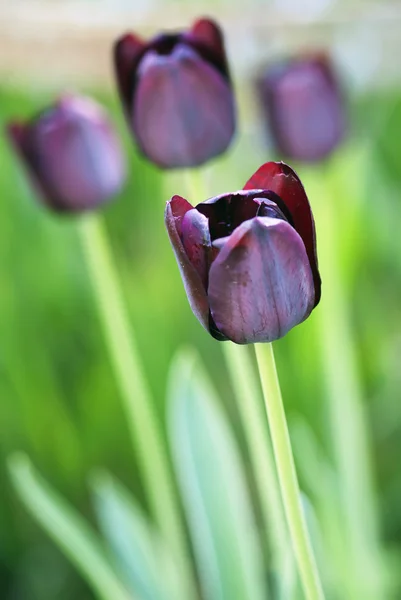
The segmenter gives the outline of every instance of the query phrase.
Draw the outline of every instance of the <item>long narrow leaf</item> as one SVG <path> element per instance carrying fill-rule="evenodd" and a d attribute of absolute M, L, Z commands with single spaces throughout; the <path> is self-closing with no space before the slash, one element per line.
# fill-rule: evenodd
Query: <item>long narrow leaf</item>
<path fill-rule="evenodd" d="M 314 518 L 310 524 L 311 535 L 315 538 L 319 522 L 323 532 L 318 534 L 320 548 L 316 547 L 316 553 L 319 564 L 319 569 L 325 580 L 325 588 L 330 590 L 338 588 L 338 573 L 346 571 L 350 564 L 348 553 L 349 549 L 345 543 L 343 532 L 343 517 L 340 509 L 338 484 L 334 470 L 327 457 L 313 430 L 301 414 L 291 420 L 290 428 L 296 456 L 300 456 L 303 459 L 296 462 L 301 478 L 313 499 L 319 519 Z M 307 519 L 310 519 L 310 505 L 306 512 Z"/>
<path fill-rule="evenodd" d="M 95 496 L 95 504 L 101 529 L 111 548 L 116 559 L 117 566 L 128 586 L 144 600 L 175 600 L 186 597 L 184 591 L 174 593 L 174 587 L 179 585 L 178 573 L 163 540 L 137 504 L 124 487 L 108 474 L 102 472 L 93 478 L 92 485 Z"/>
<path fill-rule="evenodd" d="M 176 468 L 193 541 L 204 595 L 209 600 L 266 600 L 268 593 L 264 588 L 260 546 L 238 450 L 233 435 L 210 386 L 199 365 L 199 359 L 182 352 L 173 365 L 170 382 L 169 405 L 170 415 L 170 436 Z"/>
<path fill-rule="evenodd" d="M 92 588 L 99 600 L 136 600 L 140 599 L 129 594 L 112 569 L 97 537 L 82 517 L 39 476 L 29 460 L 25 455 L 19 454 L 9 458 L 9 469 L 12 481 L 18 494 L 28 510 L 46 531 L 76 567 Z"/>

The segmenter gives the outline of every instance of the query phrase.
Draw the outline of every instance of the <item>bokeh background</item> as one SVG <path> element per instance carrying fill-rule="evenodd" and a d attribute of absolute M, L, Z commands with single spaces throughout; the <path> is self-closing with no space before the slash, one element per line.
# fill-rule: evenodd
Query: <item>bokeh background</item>
<path fill-rule="evenodd" d="M 123 194 L 103 211 L 144 365 L 164 424 L 166 376 L 173 351 L 185 342 L 197 347 L 220 393 L 230 419 L 241 436 L 219 344 L 207 336 L 190 311 L 163 225 L 164 202 L 174 193 L 188 194 L 186 180 L 179 172 L 165 175 L 139 156 L 126 131 L 112 77 L 111 44 L 127 27 L 149 36 L 161 29 L 186 27 L 196 15 L 214 15 L 224 27 L 238 97 L 240 130 L 230 152 L 204 169 L 210 195 L 241 187 L 262 162 L 277 157 L 263 134 L 252 85 L 259 66 L 278 57 L 305 49 L 324 48 L 332 54 L 347 96 L 349 119 L 349 138 L 330 161 L 314 168 L 296 165 L 302 179 L 319 181 L 310 200 L 318 214 L 324 214 L 327 201 L 336 217 L 335 251 L 340 267 L 341 285 L 366 412 L 381 530 L 389 564 L 401 564 L 401 170 L 401 17 L 400 1 L 298 0 L 207 1 L 133 0 L 0 0 L 0 129 L 10 117 L 30 117 L 66 88 L 92 94 L 109 108 L 126 147 L 130 177 Z M 142 493 L 122 408 L 99 325 L 74 219 L 53 217 L 38 203 L 4 137 L 0 132 L 0 596 L 6 600 L 90 600 L 91 592 L 20 504 L 9 482 L 5 460 L 15 450 L 25 450 L 45 476 L 93 522 L 86 477 L 93 467 L 104 466 L 117 475 L 141 499 Z M 307 321 L 277 343 L 277 360 L 297 458 L 317 459 L 319 452 L 330 460 L 325 393 L 324 343 L 318 332 L 320 306 Z M 401 598 L 401 577 L 392 580 L 392 598 Z M 301 470 L 301 484 L 308 490 L 307 469 Z M 318 240 L 327 233 L 317 228 Z M 193 203 L 204 199 L 188 197 Z"/>

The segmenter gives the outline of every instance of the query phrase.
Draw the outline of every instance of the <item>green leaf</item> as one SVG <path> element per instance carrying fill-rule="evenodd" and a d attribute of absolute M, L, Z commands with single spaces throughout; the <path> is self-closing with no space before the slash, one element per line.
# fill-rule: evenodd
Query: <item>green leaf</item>
<path fill-rule="evenodd" d="M 138 593 L 143 600 L 162 600 L 184 598 L 185 594 L 178 591 L 179 582 L 178 573 L 163 540 L 132 497 L 124 487 L 108 474 L 102 472 L 93 477 L 92 485 L 95 495 L 95 504 L 101 529 L 115 556 L 117 565 L 129 588 Z"/>
<path fill-rule="evenodd" d="M 350 564 L 349 547 L 343 534 L 343 517 L 340 507 L 338 482 L 334 471 L 326 456 L 324 449 L 310 426 L 303 416 L 298 415 L 293 417 L 290 424 L 291 438 L 293 442 L 295 457 L 302 457 L 302 460 L 296 460 L 297 467 L 303 486 L 307 489 L 309 494 L 302 493 L 303 505 L 319 569 L 325 583 L 325 589 L 335 589 L 338 584 L 338 575 Z M 313 504 L 309 499 L 309 495 L 313 499 Z"/>
<path fill-rule="evenodd" d="M 219 406 L 214 393 L 200 366 L 199 358 L 187 352 L 180 354 L 173 365 L 170 379 L 169 400 L 170 437 L 175 465 L 192 536 L 204 597 L 208 600 L 266 600 L 268 590 L 264 586 L 261 553 L 254 517 L 237 446 L 229 425 Z"/>
<path fill-rule="evenodd" d="M 39 476 L 28 458 L 22 454 L 16 454 L 9 459 L 8 464 L 12 482 L 19 496 L 28 510 L 62 550 L 89 584 L 97 597 L 101 600 L 139 600 L 139 597 L 128 593 L 108 562 L 107 557 L 99 540 L 83 518 Z"/>

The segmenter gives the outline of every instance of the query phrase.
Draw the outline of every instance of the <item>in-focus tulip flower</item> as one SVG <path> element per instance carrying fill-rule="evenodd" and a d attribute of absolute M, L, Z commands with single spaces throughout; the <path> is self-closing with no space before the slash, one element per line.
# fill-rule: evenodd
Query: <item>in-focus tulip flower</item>
<path fill-rule="evenodd" d="M 205 201 L 194 207 L 182 197 L 175 196 L 167 203 L 165 217 L 166 227 L 175 253 L 191 308 L 202 325 L 218 340 L 230 340 L 239 344 L 273 341 L 283 336 L 292 328 L 306 319 L 319 301 L 321 284 L 317 262 L 314 220 L 304 188 L 296 173 L 285 163 L 270 162 L 263 165 L 249 180 L 243 190 L 225 194 Z"/>
<path fill-rule="evenodd" d="M 341 90 L 332 65 L 326 56 L 321 55 L 297 59 L 274 65 L 268 68 L 259 79 L 258 85 L 261 107 L 274 142 L 279 152 L 288 158 L 308 162 L 320 161 L 329 155 L 343 139 L 345 131 L 345 109 Z"/>
<path fill-rule="evenodd" d="M 22 160 L 25 164 L 45 203 L 55 210 L 62 212 L 75 212 L 94 208 L 112 198 L 122 186 L 125 180 L 125 161 L 119 141 L 104 109 L 92 100 L 85 97 L 66 95 L 58 100 L 55 105 L 45 110 L 34 119 L 26 123 L 14 122 L 8 125 L 9 137 Z"/>
<path fill-rule="evenodd" d="M 114 57 L 117 80 L 120 94 L 130 128 L 142 153 L 162 168 L 189 167 L 197 166 L 224 152 L 232 139 L 235 129 L 235 109 L 222 32 L 216 23 L 210 20 L 197 20 L 190 30 L 179 33 L 160 34 L 146 43 L 133 34 L 126 34 L 115 43 Z"/>

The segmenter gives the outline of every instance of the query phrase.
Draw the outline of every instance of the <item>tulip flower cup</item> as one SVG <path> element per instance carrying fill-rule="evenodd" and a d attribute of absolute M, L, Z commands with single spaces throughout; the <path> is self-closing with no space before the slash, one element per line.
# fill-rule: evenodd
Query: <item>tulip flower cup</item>
<path fill-rule="evenodd" d="M 292 328 L 306 319 L 320 299 L 320 278 L 317 264 L 314 220 L 305 191 L 296 173 L 287 164 L 270 162 L 262 166 L 240 191 L 224 194 L 201 203 L 194 207 L 181 196 L 174 196 L 167 204 L 165 216 L 166 224 L 192 310 L 206 330 L 219 341 L 230 340 L 238 344 L 274 341 L 282 337 Z"/>
<path fill-rule="evenodd" d="M 192 167 L 200 165 L 224 152 L 230 144 L 235 132 L 235 103 L 221 29 L 214 21 L 202 19 L 195 22 L 189 30 L 177 33 L 163 33 L 146 42 L 132 33 L 122 36 L 114 45 L 114 59 L 117 82 L 128 125 L 140 151 L 151 161 L 163 169 Z"/>

